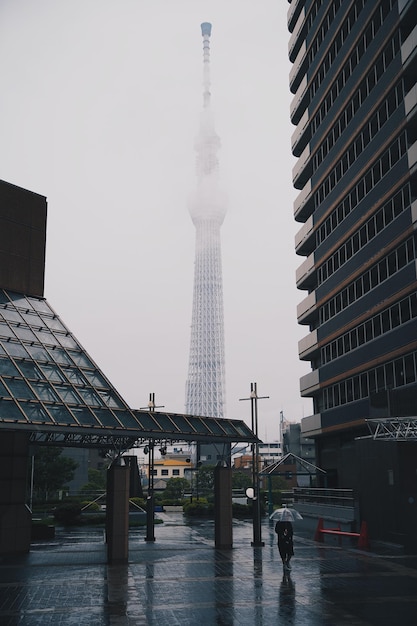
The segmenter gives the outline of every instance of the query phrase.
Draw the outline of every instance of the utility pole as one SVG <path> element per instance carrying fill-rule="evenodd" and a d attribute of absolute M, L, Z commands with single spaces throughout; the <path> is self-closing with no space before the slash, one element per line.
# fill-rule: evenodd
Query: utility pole
<path fill-rule="evenodd" d="M 257 392 L 257 383 L 251 383 L 251 392 L 249 398 L 243 398 L 239 400 L 251 400 L 251 422 L 252 432 L 255 434 L 256 442 L 252 444 L 252 471 L 253 493 L 253 540 L 250 544 L 255 547 L 261 547 L 265 545 L 261 538 L 261 517 L 260 494 L 259 467 L 258 468 L 259 454 L 258 431 L 257 399 L 267 399 L 269 396 L 258 397 Z"/>

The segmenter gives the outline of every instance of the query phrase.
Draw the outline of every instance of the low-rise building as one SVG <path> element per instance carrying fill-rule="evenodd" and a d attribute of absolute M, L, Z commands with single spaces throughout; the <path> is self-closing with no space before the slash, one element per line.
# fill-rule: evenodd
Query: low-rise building
<path fill-rule="evenodd" d="M 154 466 L 153 473 L 154 479 L 162 479 L 167 481 L 171 478 L 186 478 L 186 471 L 190 469 L 190 463 L 186 461 L 171 459 L 162 458 L 154 461 Z"/>

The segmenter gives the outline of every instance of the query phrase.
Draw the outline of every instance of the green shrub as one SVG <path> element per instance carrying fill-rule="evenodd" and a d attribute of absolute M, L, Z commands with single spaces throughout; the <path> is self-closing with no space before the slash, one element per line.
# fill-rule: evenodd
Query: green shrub
<path fill-rule="evenodd" d="M 282 494 L 281 490 L 275 489 L 274 488 L 271 492 L 272 503 L 278 506 L 279 508 L 282 504 Z M 269 493 L 270 492 L 266 491 L 264 492 L 265 500 L 268 501 L 269 497 Z"/>
<path fill-rule="evenodd" d="M 78 520 L 74 523 L 84 526 L 85 525 L 104 525 L 106 517 L 104 512 L 95 512 L 95 513 L 83 516 Z"/>
<path fill-rule="evenodd" d="M 252 506 L 250 505 L 241 504 L 237 503 L 233 503 L 232 506 L 232 511 L 233 517 L 240 518 L 240 519 L 251 518 L 253 515 L 252 510 Z"/>
<path fill-rule="evenodd" d="M 80 503 L 81 508 L 83 512 L 96 512 L 101 510 L 100 505 L 96 502 L 92 502 L 87 500 Z"/>
<path fill-rule="evenodd" d="M 179 498 L 164 498 L 166 499 L 162 499 L 159 503 L 163 506 L 179 506 L 183 505 L 184 500 Z"/>
<path fill-rule="evenodd" d="M 129 501 L 130 505 L 130 510 L 139 510 L 138 507 L 142 508 L 142 509 L 146 510 L 146 502 L 144 498 L 137 497 L 133 497 L 132 499 L 131 497 Z"/>
<path fill-rule="evenodd" d="M 206 517 L 214 515 L 214 507 L 212 503 L 208 503 L 207 499 L 202 499 L 190 501 L 185 503 L 183 507 L 183 511 L 186 515 L 191 516 Z"/>
<path fill-rule="evenodd" d="M 59 506 L 54 510 L 53 514 L 56 521 L 61 523 L 64 525 L 73 525 L 79 523 L 81 514 L 81 503 L 69 503 L 67 504 L 63 504 Z"/>

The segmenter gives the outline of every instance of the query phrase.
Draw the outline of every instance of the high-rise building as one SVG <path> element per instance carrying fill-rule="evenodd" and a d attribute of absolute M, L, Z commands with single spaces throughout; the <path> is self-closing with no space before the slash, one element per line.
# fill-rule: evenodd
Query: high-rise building
<path fill-rule="evenodd" d="M 215 131 L 211 104 L 210 81 L 210 46 L 211 24 L 205 22 L 201 25 L 203 40 L 203 109 L 201 115 L 199 133 L 195 143 L 197 184 L 189 203 L 189 209 L 196 231 L 194 288 L 188 377 L 186 392 L 186 413 L 201 416 L 222 417 L 224 413 L 225 395 L 225 369 L 222 272 L 220 230 L 226 211 L 225 195 L 220 186 L 217 154 L 220 147 L 220 140 Z"/>
<path fill-rule="evenodd" d="M 370 435 L 369 418 L 392 420 L 392 425 L 397 417 L 417 415 L 417 273 L 416 269 L 417 187 L 417 2 L 413 0 L 292 0 L 288 11 L 289 55 L 291 61 L 290 88 L 294 96 L 291 106 L 291 119 L 296 128 L 292 137 L 292 152 L 298 159 L 293 171 L 293 184 L 300 192 L 295 201 L 294 216 L 302 225 L 296 237 L 296 253 L 307 257 L 297 270 L 297 287 L 308 292 L 297 308 L 298 322 L 308 328 L 308 335 L 299 342 L 299 358 L 310 362 L 312 370 L 300 380 L 301 396 L 313 398 L 314 414 L 302 420 L 303 435 L 316 437 L 317 465 L 327 470 L 327 486 L 356 487 L 365 481 L 364 471 L 374 471 L 358 453 L 355 437 Z M 378 448 L 375 452 L 378 456 L 383 448 L 389 459 L 376 478 L 391 476 L 407 464 L 414 477 L 413 489 L 416 493 L 416 461 L 412 461 L 413 454 L 405 440 L 402 447 Z M 397 487 L 405 490 L 406 476 Z"/>

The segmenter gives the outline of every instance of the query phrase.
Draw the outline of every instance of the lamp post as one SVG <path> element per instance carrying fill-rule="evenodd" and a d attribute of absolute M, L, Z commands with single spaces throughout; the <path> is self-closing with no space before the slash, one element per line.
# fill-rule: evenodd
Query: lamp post
<path fill-rule="evenodd" d="M 251 400 L 251 421 L 252 431 L 257 439 L 252 445 L 252 472 L 253 494 L 253 540 L 250 544 L 255 547 L 261 547 L 265 545 L 261 538 L 261 517 L 260 494 L 259 468 L 258 466 L 259 454 L 258 431 L 258 423 L 257 400 L 269 398 L 269 396 L 258 397 L 257 392 L 257 383 L 251 383 L 251 390 L 250 397 L 241 399 L 240 400 Z"/>
<path fill-rule="evenodd" d="M 144 540 L 150 542 L 155 541 L 154 530 L 154 442 L 151 440 L 149 440 L 148 451 L 149 449 L 148 474 L 149 472 L 148 483 L 148 490 L 146 511 L 147 515 L 147 531 L 146 536 Z"/>
<path fill-rule="evenodd" d="M 147 447 L 149 456 L 148 465 L 148 490 L 146 511 L 147 517 L 147 530 L 145 540 L 151 542 L 155 541 L 154 528 L 154 440 L 150 439 Z M 149 394 L 148 410 L 151 411 L 157 408 L 163 408 L 161 407 L 156 407 L 155 402 L 155 396 L 154 392 Z"/>

